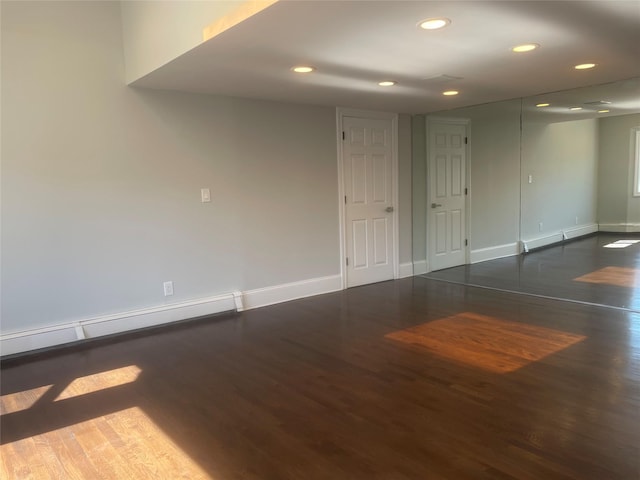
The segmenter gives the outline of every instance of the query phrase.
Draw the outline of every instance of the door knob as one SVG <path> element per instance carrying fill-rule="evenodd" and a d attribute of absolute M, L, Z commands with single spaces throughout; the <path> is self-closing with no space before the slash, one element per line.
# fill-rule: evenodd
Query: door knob
<path fill-rule="evenodd" d="M 441 205 L 443 204 L 432 203 L 431 206 L 431 208 L 435 208 L 443 206 Z"/>
<path fill-rule="evenodd" d="M 385 211 L 389 213 L 393 212 L 394 211 L 394 207 L 390 206 L 386 208 Z"/>

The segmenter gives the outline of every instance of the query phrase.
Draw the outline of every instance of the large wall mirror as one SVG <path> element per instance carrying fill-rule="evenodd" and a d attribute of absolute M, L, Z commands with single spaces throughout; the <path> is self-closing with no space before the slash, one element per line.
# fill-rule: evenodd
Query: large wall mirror
<path fill-rule="evenodd" d="M 640 77 L 607 84 L 415 116 L 413 120 L 413 257 L 415 274 L 437 269 L 439 263 L 433 257 L 451 240 L 444 234 L 434 238 L 433 231 L 438 229 L 437 210 L 441 202 L 433 201 L 434 177 L 445 185 L 451 172 L 439 171 L 437 156 L 442 153 L 435 146 L 444 136 L 436 132 L 439 124 L 464 122 L 469 143 L 465 150 L 465 177 L 468 188 L 461 226 L 454 231 L 454 238 L 462 228 L 469 242 L 464 262 L 471 263 L 506 256 L 597 231 L 640 231 L 640 196 L 636 196 L 635 133 L 640 127 Z"/>

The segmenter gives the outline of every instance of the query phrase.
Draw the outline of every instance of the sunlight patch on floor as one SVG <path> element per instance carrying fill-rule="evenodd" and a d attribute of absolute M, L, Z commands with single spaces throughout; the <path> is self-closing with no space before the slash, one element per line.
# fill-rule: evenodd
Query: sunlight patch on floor
<path fill-rule="evenodd" d="M 626 248 L 636 243 L 640 242 L 640 240 L 619 240 L 605 245 L 604 244 L 603 248 Z"/>
<path fill-rule="evenodd" d="M 497 373 L 510 373 L 584 340 L 585 336 L 537 326 L 519 323 L 470 312 L 466 312 L 426 323 L 417 326 L 387 334 L 385 338 L 426 349 L 437 356 Z"/>
<path fill-rule="evenodd" d="M 609 266 L 581 276 L 574 279 L 575 281 L 599 284 L 606 284 L 616 286 L 635 288 L 635 287 L 640 286 L 640 269 L 624 267 Z"/>
<path fill-rule="evenodd" d="M 141 372 L 140 368 L 134 365 L 127 366 L 74 379 L 57 397 L 55 401 L 71 398 L 130 383 L 135 382 Z"/>
<path fill-rule="evenodd" d="M 31 408 L 38 400 L 40 400 L 53 385 L 47 385 L 13 393 L 3 394 L 0 398 L 0 415 L 3 415 L 17 412 Z"/>
<path fill-rule="evenodd" d="M 75 478 L 138 479 L 184 478 L 202 480 L 213 480 L 210 476 L 155 424 L 153 420 L 139 407 L 132 407 L 127 409 L 39 435 L 4 444 L 0 448 L 0 471 L 11 475 L 3 478 L 27 478 L 50 479 Z M 28 456 L 17 455 L 16 452 L 36 450 L 37 454 Z M 97 476 L 91 478 L 92 472 Z"/>

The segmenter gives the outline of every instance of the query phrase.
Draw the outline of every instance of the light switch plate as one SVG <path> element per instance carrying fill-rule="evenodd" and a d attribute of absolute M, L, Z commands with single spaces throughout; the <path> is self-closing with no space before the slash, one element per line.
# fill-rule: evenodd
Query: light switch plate
<path fill-rule="evenodd" d="M 202 188 L 201 191 L 201 202 L 204 203 L 209 202 L 211 201 L 210 190 L 209 188 Z"/>

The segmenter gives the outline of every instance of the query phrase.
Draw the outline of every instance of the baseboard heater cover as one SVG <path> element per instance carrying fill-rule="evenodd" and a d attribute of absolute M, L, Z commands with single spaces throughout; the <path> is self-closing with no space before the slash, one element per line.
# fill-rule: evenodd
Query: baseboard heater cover
<path fill-rule="evenodd" d="M 69 343 L 121 333 L 226 312 L 243 311 L 243 301 L 241 292 L 233 292 L 228 294 L 219 295 L 196 300 L 125 312 L 55 325 L 4 334 L 0 336 L 0 355 L 4 357 L 20 353 L 52 347 Z"/>
<path fill-rule="evenodd" d="M 522 251 L 526 253 L 557 244 L 568 241 L 573 240 L 599 232 L 598 224 L 584 224 L 586 225 L 563 229 L 541 237 L 526 239 L 528 240 L 522 240 Z"/>

